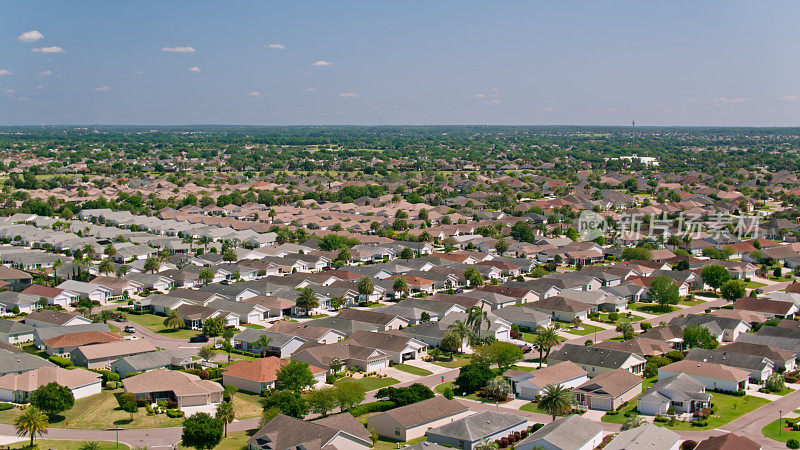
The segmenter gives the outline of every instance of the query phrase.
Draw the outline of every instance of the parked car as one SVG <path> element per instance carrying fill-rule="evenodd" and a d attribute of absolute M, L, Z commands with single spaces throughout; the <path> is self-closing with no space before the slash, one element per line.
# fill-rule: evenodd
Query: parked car
<path fill-rule="evenodd" d="M 123 331 L 127 333 L 135 333 L 136 331 L 135 327 L 130 325 L 123 327 Z"/>
<path fill-rule="evenodd" d="M 207 334 L 203 333 L 198 335 L 197 335 L 190 338 L 188 342 L 199 343 L 208 342 L 209 338 Z"/>

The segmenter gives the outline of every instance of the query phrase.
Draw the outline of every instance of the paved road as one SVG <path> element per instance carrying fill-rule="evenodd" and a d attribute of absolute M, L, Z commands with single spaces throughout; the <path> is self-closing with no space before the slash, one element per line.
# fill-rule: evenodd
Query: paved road
<path fill-rule="evenodd" d="M 212 338 L 206 343 L 189 343 L 187 339 L 176 339 L 162 335 L 132 321 L 118 322 L 120 321 L 110 321 L 110 323 L 120 328 L 121 329 L 126 326 L 131 325 L 135 326 L 136 332 L 131 335 L 133 336 L 146 338 L 150 340 L 158 347 L 166 349 L 197 349 L 214 342 L 220 338 Z"/>

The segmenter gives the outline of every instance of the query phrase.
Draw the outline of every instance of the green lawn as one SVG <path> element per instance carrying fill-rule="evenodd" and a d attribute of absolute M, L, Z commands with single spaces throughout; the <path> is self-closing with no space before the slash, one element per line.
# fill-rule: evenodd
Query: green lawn
<path fill-rule="evenodd" d="M 529 372 L 533 371 L 537 369 L 537 367 L 513 365 L 509 367 L 509 369 L 521 371 L 525 372 Z"/>
<path fill-rule="evenodd" d="M 537 402 L 531 402 L 526 404 L 519 408 L 520 410 L 530 412 L 551 416 L 552 415 L 548 412 L 539 408 Z M 571 415 L 571 411 L 570 413 L 558 415 L 563 416 Z"/>
<path fill-rule="evenodd" d="M 425 441 L 427 439 L 426 435 L 406 442 L 396 441 L 387 438 L 381 437 L 373 447 L 374 450 L 392 450 L 397 449 L 399 443 L 401 448 L 407 445 L 411 445 L 416 443 Z"/>
<path fill-rule="evenodd" d="M 336 381 L 337 384 L 342 382 L 342 380 L 352 380 L 356 382 L 363 387 L 365 391 L 369 391 L 378 389 L 400 383 L 400 381 L 394 378 L 389 377 L 379 378 L 372 376 L 368 377 L 364 377 L 359 379 L 355 379 L 351 377 L 345 377 L 340 379 Z"/>
<path fill-rule="evenodd" d="M 394 365 L 392 367 L 399 370 L 415 375 L 424 376 L 430 375 L 434 372 L 411 365 L 405 364 L 400 364 Z"/>
<path fill-rule="evenodd" d="M 254 329 L 265 329 L 265 327 L 261 325 L 255 324 L 251 324 L 247 323 L 249 324 L 241 324 L 241 326 Z"/>
<path fill-rule="evenodd" d="M 600 327 L 595 326 L 588 324 L 581 324 L 576 328 L 572 328 L 571 325 L 567 327 L 561 328 L 562 331 L 572 334 L 582 336 L 588 335 L 597 332 L 603 331 L 604 329 Z"/>
<path fill-rule="evenodd" d="M 130 415 L 119 408 L 115 394 L 121 394 L 123 389 L 117 390 L 104 390 L 99 394 L 75 400 L 75 404 L 72 409 L 62 414 L 63 419 L 52 423 L 52 426 L 62 428 L 93 429 L 108 428 L 118 421 L 122 428 L 153 428 L 182 426 L 182 418 L 169 418 L 164 414 L 148 416 L 144 407 L 134 414 L 134 420 L 130 423 Z M 19 408 L 0 412 L 0 423 L 11 423 L 22 412 Z M 68 428 L 65 423 L 69 423 Z"/>
<path fill-rule="evenodd" d="M 534 333 L 527 332 L 523 332 L 523 339 L 524 341 L 532 344 L 534 341 L 536 334 Z M 561 336 L 558 336 L 559 342 L 564 341 L 567 339 Z"/>
<path fill-rule="evenodd" d="M 262 397 L 259 395 L 241 391 L 237 391 L 233 396 L 233 404 L 236 418 L 240 420 L 249 418 L 260 417 L 263 410 L 261 402 Z"/>
<path fill-rule="evenodd" d="M 708 418 L 708 425 L 704 427 L 696 427 L 691 425 L 690 422 L 679 422 L 674 426 L 669 426 L 663 423 L 656 423 L 656 425 L 663 426 L 676 430 L 704 430 L 718 428 L 768 403 L 768 400 L 758 397 L 750 396 L 738 397 L 731 395 L 713 392 L 712 395 L 712 402 L 716 407 L 716 413 Z"/>
<path fill-rule="evenodd" d="M 705 300 L 699 299 L 688 301 L 683 299 L 679 301 L 679 305 L 688 306 L 694 306 L 706 302 Z"/>
<path fill-rule="evenodd" d="M 87 441 L 48 440 L 47 440 L 38 439 L 34 440 L 34 444 L 39 446 L 40 449 L 76 450 L 80 450 L 82 445 L 86 444 Z M 99 441 L 95 441 L 99 444 L 98 449 L 101 450 L 110 450 L 127 449 L 131 448 L 126 444 L 120 443 L 118 448 L 115 442 Z M 11 444 L 10 448 L 15 450 L 24 448 L 30 443 L 29 437 L 28 440 L 18 442 L 18 443 Z"/>
<path fill-rule="evenodd" d="M 779 430 L 779 424 L 779 420 L 775 420 L 762 428 L 762 433 L 765 437 L 781 442 L 785 442 L 793 438 L 800 441 L 800 431 L 795 431 L 783 429 Z M 786 420 L 784 417 L 780 422 L 786 428 Z"/>
<path fill-rule="evenodd" d="M 760 288 L 766 286 L 766 284 L 758 282 L 752 281 L 745 283 L 745 287 L 749 289 L 753 289 Z"/>
<path fill-rule="evenodd" d="M 458 368 L 469 363 L 471 358 L 461 355 L 455 355 L 452 361 L 434 361 L 433 363 L 440 366 L 448 368 Z"/>
<path fill-rule="evenodd" d="M 644 320 L 644 317 L 635 315 L 631 315 L 631 317 L 629 317 L 625 314 L 620 313 L 617 321 L 613 321 L 609 320 L 609 313 L 602 313 L 599 318 L 599 322 L 607 323 L 615 325 L 620 323 L 627 322 L 635 322 Z"/>
<path fill-rule="evenodd" d="M 785 387 L 782 391 L 774 393 L 771 394 L 773 395 L 784 396 L 794 391 L 795 390 L 788 387 Z"/>
<path fill-rule="evenodd" d="M 162 334 L 167 337 L 178 339 L 188 339 L 200 333 L 198 330 L 179 329 L 175 330 L 166 327 L 162 324 L 166 317 L 153 314 L 143 314 L 139 315 L 135 314 L 127 314 L 127 319 L 132 322 L 145 327 L 157 333 Z"/>
<path fill-rule="evenodd" d="M 624 414 L 629 412 L 633 412 L 636 408 L 636 403 L 637 397 L 629 401 L 628 406 L 619 411 L 618 414 L 612 415 L 606 414 L 602 416 L 601 421 L 603 422 L 610 423 L 623 424 L 627 418 Z"/>
<path fill-rule="evenodd" d="M 221 442 L 213 450 L 247 450 L 248 447 L 246 443 L 249 438 L 254 434 L 255 430 L 246 431 L 229 432 L 227 438 L 223 438 Z M 185 447 L 179 444 L 177 448 L 181 450 L 190 449 L 190 447 Z"/>
<path fill-rule="evenodd" d="M 664 314 L 679 309 L 673 306 L 668 306 L 664 310 L 660 305 L 653 303 L 634 303 L 630 305 L 630 309 L 643 312 L 655 314 Z"/>

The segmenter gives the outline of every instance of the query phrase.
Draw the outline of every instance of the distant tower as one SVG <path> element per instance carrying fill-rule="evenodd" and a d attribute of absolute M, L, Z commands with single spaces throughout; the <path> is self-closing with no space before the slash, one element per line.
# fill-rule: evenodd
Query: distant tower
<path fill-rule="evenodd" d="M 632 123 L 632 127 L 635 127 L 635 120 L 633 120 Z"/>

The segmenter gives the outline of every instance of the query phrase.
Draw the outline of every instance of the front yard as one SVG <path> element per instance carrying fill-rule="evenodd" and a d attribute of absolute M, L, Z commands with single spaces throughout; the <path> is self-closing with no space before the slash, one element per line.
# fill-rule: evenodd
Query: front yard
<path fill-rule="evenodd" d="M 602 313 L 597 321 L 614 325 L 621 323 L 628 322 L 636 322 L 644 320 L 644 317 L 636 315 L 632 315 L 629 317 L 624 313 L 618 313 L 618 319 L 615 321 L 611 321 L 609 317 L 609 313 Z"/>
<path fill-rule="evenodd" d="M 33 443 L 39 447 L 37 448 L 44 449 L 73 450 L 81 450 L 88 441 L 47 440 L 41 439 L 36 439 Z M 128 449 L 130 448 L 127 444 L 121 443 L 118 448 L 115 442 L 99 441 L 95 441 L 98 445 L 97 450 L 109 450 Z M 20 442 L 11 444 L 8 448 L 12 450 L 22 449 L 26 449 L 30 442 L 29 437 L 28 439 Z M 7 446 L 3 446 L 4 450 Z"/>
<path fill-rule="evenodd" d="M 794 431 L 787 427 L 787 419 L 783 418 L 782 420 L 776 420 L 768 424 L 762 428 L 762 434 L 768 438 L 780 442 L 786 442 L 790 439 L 795 439 L 800 441 L 800 431 Z M 783 429 L 779 429 L 779 423 L 783 425 Z"/>
<path fill-rule="evenodd" d="M 582 336 L 588 335 L 597 332 L 603 331 L 603 328 L 588 324 L 583 323 L 575 327 L 571 324 L 563 326 L 560 330 L 571 334 Z"/>
<path fill-rule="evenodd" d="M 357 379 L 350 377 L 345 377 L 337 380 L 335 384 L 341 383 L 343 379 L 344 380 L 351 380 L 355 382 L 363 387 L 365 391 L 370 391 L 378 389 L 400 383 L 400 381 L 394 378 L 388 377 L 379 378 L 374 376 L 370 376 Z"/>
<path fill-rule="evenodd" d="M 398 370 L 415 375 L 424 376 L 430 375 L 434 372 L 428 370 L 411 365 L 407 364 L 398 364 L 390 366 Z"/>
<path fill-rule="evenodd" d="M 460 355 L 454 355 L 452 361 L 434 361 L 433 364 L 448 368 L 458 368 L 467 364 L 470 362 L 470 358 L 468 356 Z"/>
<path fill-rule="evenodd" d="M 166 317 L 153 314 L 148 313 L 144 314 L 127 314 L 126 316 L 128 320 L 138 325 L 165 336 L 177 339 L 188 339 L 200 333 L 198 330 L 180 329 L 175 330 L 165 327 L 163 323 Z"/>

